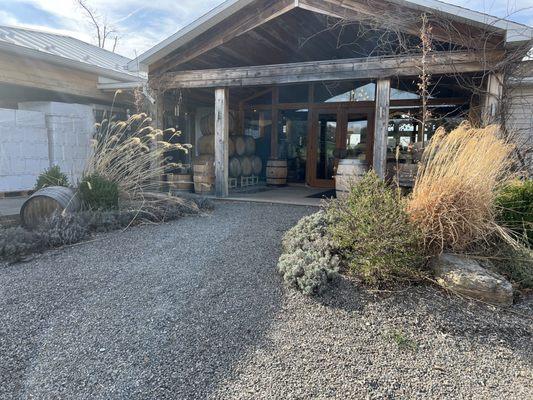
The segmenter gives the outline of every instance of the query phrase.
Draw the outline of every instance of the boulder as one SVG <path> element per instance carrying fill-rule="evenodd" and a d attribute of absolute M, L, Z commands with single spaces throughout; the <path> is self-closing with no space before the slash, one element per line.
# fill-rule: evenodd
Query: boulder
<path fill-rule="evenodd" d="M 483 301 L 492 304 L 502 306 L 510 306 L 513 302 L 513 289 L 511 284 L 502 276 L 482 266 L 480 262 L 465 256 L 445 253 L 439 257 L 434 266 L 435 277 L 438 283 L 445 288 L 449 289 L 462 295 Z"/>

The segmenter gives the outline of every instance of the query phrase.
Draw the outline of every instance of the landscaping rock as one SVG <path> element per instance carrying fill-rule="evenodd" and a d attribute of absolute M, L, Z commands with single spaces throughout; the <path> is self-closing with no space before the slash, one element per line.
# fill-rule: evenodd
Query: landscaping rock
<path fill-rule="evenodd" d="M 513 289 L 511 284 L 504 277 L 485 268 L 477 261 L 465 256 L 450 254 L 443 254 L 438 260 L 435 265 L 435 275 L 438 283 L 442 286 L 463 295 L 492 304 L 499 305 L 508 306 L 513 303 Z"/>

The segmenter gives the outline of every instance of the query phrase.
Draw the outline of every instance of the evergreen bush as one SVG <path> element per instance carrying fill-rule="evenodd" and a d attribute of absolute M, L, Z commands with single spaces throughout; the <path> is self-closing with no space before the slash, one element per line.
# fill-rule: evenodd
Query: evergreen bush
<path fill-rule="evenodd" d="M 82 199 L 87 206 L 92 210 L 114 210 L 118 208 L 119 196 L 119 190 L 117 184 L 95 173 L 84 177 L 80 184 L 79 191 Z"/>
<path fill-rule="evenodd" d="M 425 259 L 422 250 L 423 239 L 420 231 L 411 221 L 407 213 L 403 199 L 371 170 L 363 178 L 360 182 L 351 185 L 347 198 L 334 200 L 330 202 L 327 208 L 327 213 L 333 222 L 329 226 L 328 230 L 335 244 L 340 250 L 340 255 L 351 271 L 360 277 L 365 282 L 372 285 L 380 285 L 393 283 L 397 281 L 417 279 L 421 276 Z"/>
<path fill-rule="evenodd" d="M 38 176 L 35 188 L 36 191 L 41 189 L 45 187 L 54 186 L 60 186 L 69 187 L 69 182 L 68 177 L 61 171 L 59 166 L 56 165 L 49 168 L 44 171 Z"/>

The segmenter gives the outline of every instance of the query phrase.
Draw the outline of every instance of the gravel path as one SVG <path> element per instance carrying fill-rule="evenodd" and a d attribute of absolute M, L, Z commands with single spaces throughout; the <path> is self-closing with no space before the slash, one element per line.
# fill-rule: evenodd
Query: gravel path
<path fill-rule="evenodd" d="M 410 288 L 398 293 L 370 293 L 343 279 L 334 292 L 316 300 L 284 289 L 275 270 L 281 234 L 312 209 L 266 204 L 218 203 L 214 213 L 204 217 L 190 217 L 159 226 L 145 226 L 102 236 L 96 241 L 45 254 L 27 263 L 0 267 L 0 399 L 196 399 L 437 398 L 488 398 L 527 399 L 533 391 L 532 309 L 523 304 L 512 308 L 517 314 L 503 313 L 447 296 L 434 288 Z"/>

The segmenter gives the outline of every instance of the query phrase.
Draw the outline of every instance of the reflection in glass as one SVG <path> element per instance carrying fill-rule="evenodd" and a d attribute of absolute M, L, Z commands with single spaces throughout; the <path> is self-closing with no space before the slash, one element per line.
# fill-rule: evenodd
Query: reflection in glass
<path fill-rule="evenodd" d="M 305 178 L 307 155 L 308 112 L 305 108 L 301 110 L 280 110 L 278 124 L 278 149 L 281 158 L 287 159 L 288 171 L 288 182 L 305 182 Z"/>
<path fill-rule="evenodd" d="M 349 115 L 348 118 L 346 152 L 346 158 L 364 160 L 366 160 L 368 122 L 366 116 Z"/>
<path fill-rule="evenodd" d="M 337 114 L 319 114 L 318 119 L 318 139 L 316 175 L 316 179 L 332 179 L 334 172 L 336 140 L 337 126 Z"/>

